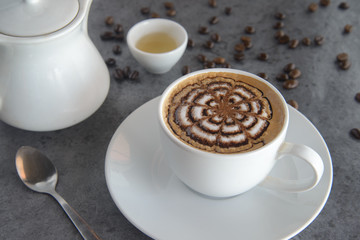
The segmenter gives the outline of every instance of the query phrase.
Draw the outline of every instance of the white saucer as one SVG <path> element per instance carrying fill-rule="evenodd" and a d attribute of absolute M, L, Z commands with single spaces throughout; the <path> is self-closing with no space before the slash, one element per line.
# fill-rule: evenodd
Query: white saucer
<path fill-rule="evenodd" d="M 313 221 L 320 212 L 325 204 L 330 193 L 332 182 L 332 167 L 331 158 L 325 142 L 317 130 L 301 113 L 290 107 L 290 124 L 287 137 L 287 141 L 306 144 L 316 150 L 323 159 L 325 168 L 323 176 L 318 186 L 309 192 L 301 193 L 281 193 L 257 187 L 244 194 L 232 198 L 222 199 L 213 199 L 202 196 L 189 189 L 174 176 L 163 159 L 159 143 L 157 116 L 158 97 L 144 104 L 124 120 L 115 133 L 108 147 L 105 164 L 105 172 L 108 188 L 113 199 L 117 206 L 130 222 L 146 234 L 155 239 L 172 240 L 265 239 L 286 239 L 295 236 Z M 272 175 L 303 177 L 308 170 L 306 165 L 294 158 L 289 161 L 279 161 L 273 170 Z"/>

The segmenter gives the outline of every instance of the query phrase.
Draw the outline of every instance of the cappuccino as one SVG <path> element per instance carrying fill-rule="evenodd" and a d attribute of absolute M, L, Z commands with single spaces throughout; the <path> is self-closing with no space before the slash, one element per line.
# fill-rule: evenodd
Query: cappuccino
<path fill-rule="evenodd" d="M 236 153 L 252 151 L 259 148 L 272 141 L 279 133 L 284 126 L 285 110 L 281 100 L 277 93 L 269 86 L 265 83 L 253 77 L 230 72 L 207 72 L 191 76 L 186 79 L 175 86 L 167 96 L 162 108 L 164 121 L 171 133 L 181 141 L 195 148 L 209 152 L 216 153 Z"/>

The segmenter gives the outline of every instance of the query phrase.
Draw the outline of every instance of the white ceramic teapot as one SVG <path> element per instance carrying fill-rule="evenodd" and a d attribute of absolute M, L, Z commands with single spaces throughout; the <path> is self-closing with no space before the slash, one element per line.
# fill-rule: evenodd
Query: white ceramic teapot
<path fill-rule="evenodd" d="M 106 98 L 110 84 L 110 78 L 108 69 L 101 56 L 89 38 L 87 30 L 87 22 L 90 6 L 93 0 L 0 0 L 0 119 L 8 124 L 22 129 L 36 131 L 50 131 L 65 128 L 80 122 L 88 117 L 98 109 Z"/>

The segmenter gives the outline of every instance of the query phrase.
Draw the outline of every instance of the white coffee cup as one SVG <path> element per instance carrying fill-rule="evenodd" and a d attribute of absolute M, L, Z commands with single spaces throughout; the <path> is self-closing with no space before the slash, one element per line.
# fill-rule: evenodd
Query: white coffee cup
<path fill-rule="evenodd" d="M 148 72 L 156 74 L 162 74 L 168 72 L 178 61 L 182 56 L 185 50 L 187 45 L 188 37 L 186 30 L 179 24 L 171 20 L 158 18 L 141 21 L 134 25 L 129 31 L 127 35 L 127 43 L 130 51 L 133 56 Z M 152 53 L 143 51 L 139 49 L 136 45 L 139 40 L 147 34 L 159 32 L 165 33 L 172 37 L 176 42 L 177 47 L 170 51 L 159 53 Z"/>
<path fill-rule="evenodd" d="M 180 180 L 192 189 L 202 194 L 214 197 L 231 197 L 245 192 L 260 184 L 271 189 L 293 192 L 300 192 L 309 190 L 315 187 L 320 180 L 324 169 L 323 162 L 319 154 L 308 146 L 285 142 L 285 138 L 289 122 L 289 114 L 288 107 L 285 100 L 277 89 L 269 83 L 256 75 L 243 71 L 231 69 L 208 69 L 191 73 L 180 78 L 172 83 L 163 93 L 160 101 L 158 115 L 160 126 L 160 137 L 162 149 L 171 169 Z M 163 108 L 168 95 L 175 89 L 178 84 L 190 77 L 209 72 L 228 72 L 251 77 L 255 81 L 259 81 L 266 84 L 278 99 L 280 104 L 271 107 L 281 108 L 284 114 L 282 127 L 274 139 L 259 148 L 245 152 L 235 153 L 215 153 L 201 150 L 181 141 L 167 125 L 165 121 Z M 294 180 L 289 180 L 271 177 L 267 177 L 275 164 L 283 155 L 291 155 L 297 157 L 310 165 L 313 172 L 313 178 Z"/>

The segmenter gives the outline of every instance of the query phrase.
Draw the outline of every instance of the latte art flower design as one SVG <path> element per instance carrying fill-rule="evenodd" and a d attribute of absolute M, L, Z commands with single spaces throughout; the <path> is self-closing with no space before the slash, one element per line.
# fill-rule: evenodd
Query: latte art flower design
<path fill-rule="evenodd" d="M 232 148 L 237 148 L 241 150 L 252 148 L 254 144 L 261 144 L 261 137 L 265 134 L 272 116 L 271 106 L 268 100 L 259 89 L 243 82 L 236 81 L 230 78 L 217 77 L 212 79 L 207 79 L 199 84 L 188 85 L 178 93 L 179 102 L 170 107 L 170 124 L 174 132 L 182 139 L 186 142 L 201 149 L 207 150 L 211 149 L 216 152 L 226 152 Z"/>

